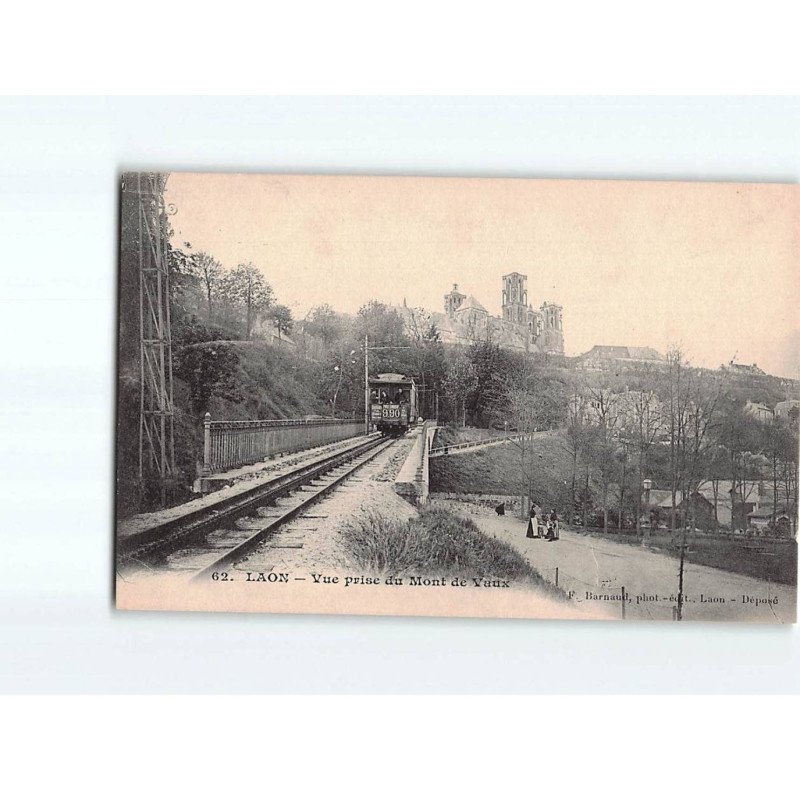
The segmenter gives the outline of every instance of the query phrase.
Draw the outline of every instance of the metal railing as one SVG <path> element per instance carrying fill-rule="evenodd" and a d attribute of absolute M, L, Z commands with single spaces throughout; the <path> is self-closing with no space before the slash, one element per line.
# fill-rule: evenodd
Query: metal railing
<path fill-rule="evenodd" d="M 463 442 L 435 447 L 430 449 L 429 454 L 430 458 L 444 456 L 454 452 L 458 452 L 468 450 L 478 449 L 499 444 L 525 440 L 532 440 L 534 436 L 533 432 L 517 434 L 505 435 L 477 440 Z"/>
<path fill-rule="evenodd" d="M 204 439 L 203 462 L 200 474 L 206 476 L 228 469 L 255 463 L 280 454 L 289 453 L 320 446 L 363 434 L 364 423 L 362 419 L 260 420 L 228 421 L 212 419 L 208 412 L 204 419 Z"/>

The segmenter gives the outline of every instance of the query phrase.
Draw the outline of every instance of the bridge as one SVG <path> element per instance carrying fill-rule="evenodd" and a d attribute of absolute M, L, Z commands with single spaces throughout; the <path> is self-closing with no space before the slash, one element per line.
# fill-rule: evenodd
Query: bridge
<path fill-rule="evenodd" d="M 204 494 L 251 475 L 255 465 L 290 454 L 306 452 L 354 439 L 363 434 L 363 421 L 359 419 L 316 419 L 231 421 L 213 420 L 208 413 L 204 421 L 204 438 L 203 461 L 198 464 L 198 475 L 194 487 L 194 492 Z M 506 434 L 472 441 L 433 447 L 437 424 L 436 420 L 427 420 L 406 434 L 414 442 L 395 480 L 395 488 L 398 494 L 415 505 L 427 503 L 429 491 L 429 460 L 531 439 L 537 434 L 531 433 Z"/>

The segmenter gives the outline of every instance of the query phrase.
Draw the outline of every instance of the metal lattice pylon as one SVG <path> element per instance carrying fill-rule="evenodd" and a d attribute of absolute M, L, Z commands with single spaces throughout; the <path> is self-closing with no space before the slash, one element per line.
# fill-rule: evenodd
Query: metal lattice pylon
<path fill-rule="evenodd" d="M 153 173 L 140 173 L 133 176 L 138 204 L 138 243 L 140 326 L 140 413 L 139 436 L 139 479 L 148 474 L 156 475 L 161 479 L 163 496 L 167 480 L 175 475 L 174 420 L 170 310 L 170 277 L 167 256 L 167 217 L 164 199 L 164 191 L 167 175 Z"/>

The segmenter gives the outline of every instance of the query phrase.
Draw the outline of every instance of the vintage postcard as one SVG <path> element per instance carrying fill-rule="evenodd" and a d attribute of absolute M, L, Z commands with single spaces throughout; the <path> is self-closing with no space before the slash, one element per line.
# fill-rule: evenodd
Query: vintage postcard
<path fill-rule="evenodd" d="M 115 563 L 117 608 L 130 609 L 697 622 L 795 623 L 797 599 L 798 423 L 800 416 L 800 196 L 797 185 L 610 181 L 163 173 L 142 173 L 121 176 Z"/>

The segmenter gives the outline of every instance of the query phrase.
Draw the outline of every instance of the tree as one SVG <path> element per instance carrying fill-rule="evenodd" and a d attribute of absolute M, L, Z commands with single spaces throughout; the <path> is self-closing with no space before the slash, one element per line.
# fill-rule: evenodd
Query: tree
<path fill-rule="evenodd" d="M 683 353 L 679 347 L 672 347 L 667 355 L 667 368 L 662 377 L 662 385 L 664 424 L 668 437 L 671 501 L 670 528 L 674 535 L 676 526 L 677 502 L 678 492 L 682 490 L 686 466 L 686 447 L 689 421 L 691 414 L 691 375 Z"/>
<path fill-rule="evenodd" d="M 586 401 L 584 388 L 579 381 L 573 388 L 567 403 L 567 414 L 564 435 L 564 448 L 570 457 L 571 463 L 571 471 L 570 490 L 571 506 L 570 523 L 574 519 L 577 508 L 577 481 L 578 465 L 582 460 L 588 437 Z"/>
<path fill-rule="evenodd" d="M 220 284 L 220 292 L 231 304 L 245 311 L 245 338 L 250 339 L 257 314 L 272 306 L 274 296 L 272 288 L 258 269 L 251 261 L 240 265 L 225 275 Z"/>
<path fill-rule="evenodd" d="M 676 485 L 680 479 L 683 502 L 682 527 L 680 550 L 677 619 L 681 620 L 684 601 L 684 569 L 688 527 L 695 528 L 695 496 L 701 481 L 707 455 L 713 457 L 713 442 L 709 434 L 716 420 L 715 414 L 720 395 L 718 386 L 707 383 L 700 378 L 700 373 L 688 371 L 679 350 L 670 354 L 670 367 L 667 374 L 673 378 L 668 388 L 669 398 L 670 459 L 672 495 L 671 528 L 674 535 L 676 510 Z"/>
<path fill-rule="evenodd" d="M 498 417 L 504 416 L 507 405 L 507 397 L 513 370 L 513 360 L 509 353 L 497 344 L 489 341 L 471 344 L 467 351 L 467 356 L 472 364 L 475 382 L 471 391 L 464 400 L 465 406 L 469 407 L 474 424 L 487 425 L 498 421 Z"/>
<path fill-rule="evenodd" d="M 637 473 L 636 492 L 636 524 L 637 534 L 641 534 L 642 498 L 642 487 L 645 471 L 648 465 L 651 451 L 663 429 L 663 410 L 656 391 L 658 374 L 648 365 L 636 371 L 631 377 L 631 387 L 621 400 L 623 404 L 620 410 L 622 417 L 621 436 L 632 444 L 637 457 L 636 464 Z"/>
<path fill-rule="evenodd" d="M 762 433 L 764 441 L 764 454 L 767 458 L 772 495 L 772 527 L 776 527 L 779 504 L 785 501 L 787 511 L 794 516 L 796 503 L 792 503 L 792 482 L 786 478 L 790 475 L 796 475 L 796 463 L 798 446 L 796 433 L 797 427 L 796 422 L 790 418 L 787 421 L 774 416 L 770 421 L 762 424 Z"/>
<path fill-rule="evenodd" d="M 796 533 L 797 529 L 798 497 L 798 454 L 800 447 L 798 432 L 798 415 L 790 413 L 790 418 L 786 428 L 786 435 L 782 438 L 783 452 L 779 455 L 783 465 L 783 483 L 787 506 L 787 511 L 793 524 L 791 529 Z"/>
<path fill-rule="evenodd" d="M 361 307 L 356 315 L 356 330 L 358 338 L 362 341 L 367 334 L 371 346 L 396 347 L 409 346 L 410 342 L 405 330 L 405 324 L 401 315 L 394 309 L 381 302 L 373 300 Z M 397 360 L 398 356 L 389 354 L 390 359 Z"/>
<path fill-rule="evenodd" d="M 221 263 L 208 253 L 202 252 L 194 253 L 193 262 L 194 272 L 198 275 L 203 285 L 205 292 L 207 304 L 208 320 L 210 325 L 213 321 L 213 310 L 212 299 L 219 285 L 224 273 Z"/>
<path fill-rule="evenodd" d="M 628 492 L 630 476 L 630 455 L 631 443 L 620 430 L 618 433 L 619 448 L 615 451 L 615 471 L 619 478 L 618 489 L 618 505 L 617 530 L 620 534 L 625 524 L 626 512 L 627 510 L 626 499 L 629 499 L 631 493 Z M 630 499 L 627 504 L 630 505 Z"/>
<path fill-rule="evenodd" d="M 171 312 L 173 329 L 179 329 L 186 325 L 192 326 L 195 322 L 198 305 L 199 278 L 195 264 L 195 254 L 190 252 L 191 244 L 185 241 L 181 249 L 176 247 L 168 241 L 167 252 L 167 262 L 170 268 Z"/>
<path fill-rule="evenodd" d="M 284 335 L 291 333 L 293 326 L 293 321 L 290 309 L 286 306 L 282 304 L 271 305 L 267 316 L 272 320 L 277 331 L 279 339 Z"/>
<path fill-rule="evenodd" d="M 311 308 L 304 321 L 304 329 L 310 334 L 320 339 L 327 347 L 331 347 L 335 341 L 344 335 L 346 324 L 344 319 L 328 304 L 323 304 Z"/>
<path fill-rule="evenodd" d="M 745 506 L 752 487 L 752 480 L 760 477 L 759 471 L 762 465 L 757 457 L 763 447 L 755 421 L 745 410 L 742 401 L 729 400 L 722 404 L 716 436 L 717 442 L 724 448 L 728 462 L 727 472 L 731 481 L 732 531 L 739 527 L 746 528 Z"/>
<path fill-rule="evenodd" d="M 536 430 L 537 417 L 536 398 L 532 393 L 524 389 L 513 388 L 508 391 L 508 415 L 513 427 L 517 432 L 531 434 Z M 531 436 L 523 436 L 512 441 L 519 457 L 519 471 L 520 479 L 519 490 L 522 502 L 521 509 L 524 514 L 526 507 L 526 497 L 529 502 L 532 496 L 534 476 L 536 465 L 534 461 L 534 448 Z"/>
<path fill-rule="evenodd" d="M 429 312 L 422 310 L 409 308 L 407 316 L 407 330 L 411 343 L 413 357 L 415 362 L 416 376 L 420 400 L 420 412 L 423 416 L 430 417 L 435 413 L 435 405 L 430 394 L 440 392 L 446 371 L 446 359 L 439 331 Z"/>
<path fill-rule="evenodd" d="M 696 496 L 705 477 L 713 468 L 718 455 L 718 451 L 715 434 L 719 424 L 719 411 L 722 394 L 720 382 L 715 378 L 697 372 L 693 375 L 689 390 L 689 403 L 684 438 L 685 466 L 684 485 L 684 507 L 688 504 L 689 524 L 693 530 L 696 526 Z M 684 518 L 684 531 L 687 526 Z"/>
<path fill-rule="evenodd" d="M 444 391 L 452 407 L 454 420 L 463 426 L 465 422 L 466 397 L 477 387 L 477 379 L 472 362 L 463 351 L 459 351 L 455 358 L 451 359 L 444 380 Z"/>
<path fill-rule="evenodd" d="M 369 337 L 369 367 L 372 375 L 384 372 L 395 372 L 414 377 L 415 366 L 411 350 L 411 342 L 405 331 L 405 324 L 402 317 L 398 311 L 380 302 L 373 300 L 361 307 L 356 316 L 353 327 L 355 336 L 361 345 L 362 354 L 365 337 Z"/>
<path fill-rule="evenodd" d="M 343 338 L 338 341 L 338 345 L 330 354 L 330 361 L 325 364 L 325 388 L 331 407 L 331 412 L 335 417 L 337 406 L 343 387 L 347 387 L 352 390 L 355 386 L 358 379 L 358 351 L 353 341 L 347 338 Z M 351 392 L 351 401 L 354 399 Z"/>
<path fill-rule="evenodd" d="M 719 444 L 717 435 L 711 444 L 707 453 L 706 466 L 706 474 L 712 488 L 714 521 L 714 532 L 716 535 L 719 531 L 719 515 L 720 483 L 728 474 L 728 462 L 727 453 L 725 447 Z"/>
<path fill-rule="evenodd" d="M 608 502 L 609 486 L 613 477 L 616 465 L 615 458 L 617 437 L 620 419 L 620 410 L 617 395 L 611 387 L 594 387 L 589 389 L 589 400 L 593 411 L 594 435 L 589 438 L 589 458 L 599 476 L 602 490 L 603 527 L 604 533 L 608 534 Z"/>

